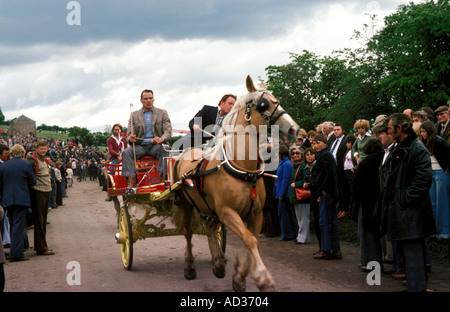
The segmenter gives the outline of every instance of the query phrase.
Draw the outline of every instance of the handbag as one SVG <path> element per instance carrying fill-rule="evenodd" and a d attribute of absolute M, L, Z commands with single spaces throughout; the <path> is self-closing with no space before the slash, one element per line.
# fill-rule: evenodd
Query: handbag
<path fill-rule="evenodd" d="M 295 187 L 296 199 L 301 202 L 302 201 L 304 201 L 310 198 L 311 196 L 311 191 L 304 188 L 299 188 Z M 295 183 L 296 177 L 299 169 L 301 165 L 300 164 L 295 175 L 294 179 L 294 183 Z"/>

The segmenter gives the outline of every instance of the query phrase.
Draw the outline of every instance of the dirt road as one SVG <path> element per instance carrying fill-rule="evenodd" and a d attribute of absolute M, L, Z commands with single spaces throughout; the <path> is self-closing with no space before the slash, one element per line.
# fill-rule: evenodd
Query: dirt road
<path fill-rule="evenodd" d="M 75 182 L 73 187 L 68 189 L 68 197 L 63 200 L 65 205 L 49 212 L 49 224 L 47 230 L 47 239 L 49 246 L 57 253 L 52 256 L 36 256 L 32 250 L 28 250 L 25 254 L 30 260 L 22 262 L 8 262 L 5 266 L 6 281 L 5 292 L 202 292 L 232 292 L 231 280 L 236 255 L 245 249 L 242 243 L 233 233 L 228 232 L 226 255 L 228 259 L 225 278 L 219 279 L 213 277 L 207 238 L 201 235 L 195 235 L 193 239 L 197 270 L 197 279 L 189 282 L 183 277 L 185 240 L 183 236 L 152 238 L 137 241 L 134 245 L 134 258 L 132 270 L 128 271 L 123 268 L 119 247 L 114 237 L 117 231 L 115 215 L 112 202 L 105 202 L 105 195 L 96 181 Z M 311 257 L 318 247 L 314 239 L 311 245 L 296 245 L 291 242 L 279 241 L 279 238 L 267 238 L 261 235 L 260 246 L 262 258 L 274 277 L 279 292 L 397 292 L 405 289 L 400 282 L 385 274 L 381 274 L 380 279 L 381 285 L 367 285 L 367 273 L 362 272 L 357 268 L 359 256 L 359 247 L 342 242 L 343 259 L 328 261 L 315 260 Z M 450 262 L 433 260 L 433 271 L 429 276 L 429 288 L 434 291 L 450 292 Z M 247 291 L 258 291 L 253 282 L 249 277 L 247 281 Z M 28 232 L 31 245 L 33 241 L 33 231 Z"/>

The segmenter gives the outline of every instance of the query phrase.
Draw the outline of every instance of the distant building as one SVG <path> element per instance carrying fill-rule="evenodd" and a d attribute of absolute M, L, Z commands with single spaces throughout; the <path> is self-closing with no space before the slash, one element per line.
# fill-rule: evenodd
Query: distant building
<path fill-rule="evenodd" d="M 8 136 L 27 136 L 31 134 L 36 136 L 36 122 L 33 120 L 23 115 L 22 115 L 16 119 L 9 125 L 8 132 Z"/>

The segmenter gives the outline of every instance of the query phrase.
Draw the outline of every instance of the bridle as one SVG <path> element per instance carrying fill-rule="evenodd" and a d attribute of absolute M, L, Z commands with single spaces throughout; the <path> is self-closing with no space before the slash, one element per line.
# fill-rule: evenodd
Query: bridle
<path fill-rule="evenodd" d="M 269 127 L 275 124 L 282 115 L 286 114 L 286 111 L 282 111 L 276 115 L 275 114 L 281 104 L 277 99 L 270 94 L 262 90 L 262 95 L 257 102 L 256 99 L 254 99 L 246 103 L 245 108 L 245 120 L 251 123 L 251 109 L 253 108 L 260 113 L 262 117 L 269 125 Z M 270 105 L 269 100 L 265 99 L 263 95 L 267 95 L 272 103 L 277 105 L 271 114 L 268 113 L 268 109 Z"/>

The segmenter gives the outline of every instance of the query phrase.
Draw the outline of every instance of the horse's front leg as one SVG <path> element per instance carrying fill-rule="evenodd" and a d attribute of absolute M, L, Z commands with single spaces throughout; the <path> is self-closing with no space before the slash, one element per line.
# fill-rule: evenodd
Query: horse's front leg
<path fill-rule="evenodd" d="M 206 222 L 207 231 L 209 246 L 212 258 L 213 270 L 213 274 L 218 278 L 223 278 L 225 275 L 225 269 L 226 263 L 224 254 L 220 246 L 217 235 L 222 234 L 217 232 L 219 224 L 216 222 Z"/>
<path fill-rule="evenodd" d="M 238 213 L 232 209 L 224 209 L 221 219 L 229 229 L 233 231 L 238 237 L 240 237 L 248 249 L 249 253 L 243 258 L 239 258 L 235 266 L 236 270 L 235 274 L 233 277 L 233 288 L 237 291 L 245 291 L 245 279 L 251 269 L 253 279 L 254 279 L 258 288 L 262 291 L 273 291 L 275 288 L 273 278 L 261 259 L 258 248 L 258 239 L 259 233 L 255 232 L 257 228 L 261 229 L 262 219 L 262 213 L 261 216 L 261 220 L 247 220 L 252 226 L 253 233 L 247 228 Z M 259 214 L 255 217 L 259 218 Z"/>
<path fill-rule="evenodd" d="M 254 255 L 255 262 L 254 263 L 254 267 L 251 267 L 251 274 L 258 288 L 262 291 L 268 292 L 275 291 L 275 285 L 272 277 L 270 273 L 267 268 L 262 261 L 262 260 L 258 251 L 257 255 Z M 252 217 L 247 220 L 247 225 L 249 229 L 257 239 L 258 242 L 259 235 L 260 235 L 263 222 L 263 215 L 262 210 Z M 259 258 L 259 261 L 255 260 Z"/>

